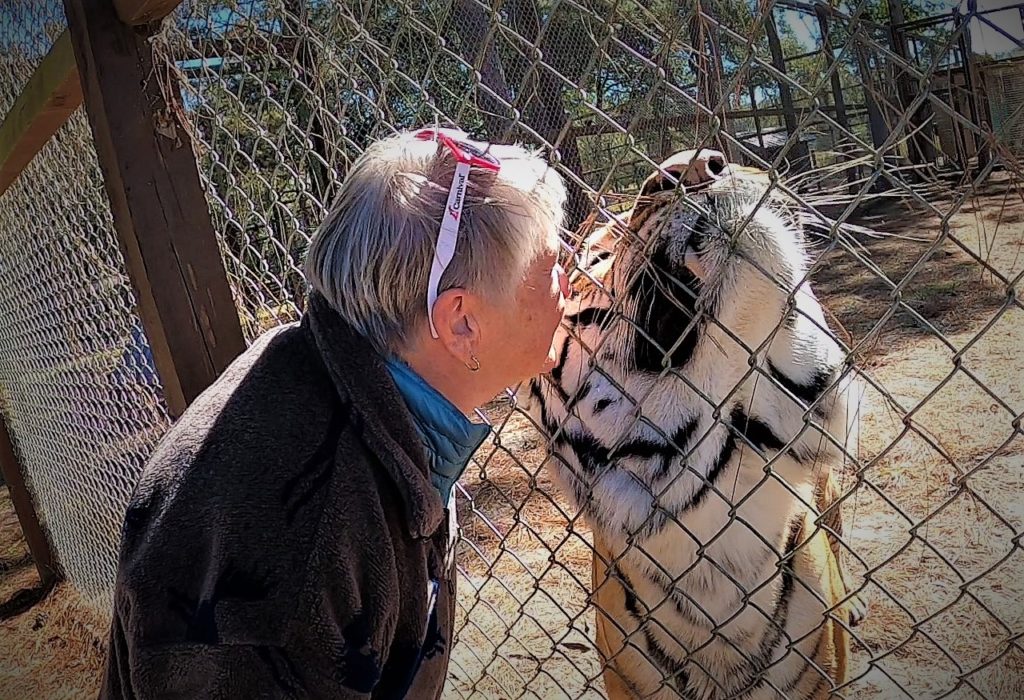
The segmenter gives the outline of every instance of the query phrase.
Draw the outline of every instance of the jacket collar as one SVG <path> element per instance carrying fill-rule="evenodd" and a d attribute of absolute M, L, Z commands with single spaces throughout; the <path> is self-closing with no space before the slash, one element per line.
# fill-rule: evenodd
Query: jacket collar
<path fill-rule="evenodd" d="M 443 504 L 448 504 L 456 481 L 460 478 L 469 460 L 491 432 L 487 425 L 473 423 L 455 406 L 408 365 L 397 358 L 389 358 L 386 364 L 405 401 L 429 458 L 431 483 L 438 490 Z"/>
<path fill-rule="evenodd" d="M 403 399 L 382 358 L 365 339 L 333 310 L 322 295 L 312 291 L 301 323 L 309 332 L 340 397 L 349 403 L 361 418 L 366 446 L 375 454 L 394 483 L 404 503 L 406 524 L 411 535 L 418 538 L 431 537 L 443 519 L 443 506 L 437 491 L 429 480 L 429 466 L 419 433 L 413 423 Z"/>

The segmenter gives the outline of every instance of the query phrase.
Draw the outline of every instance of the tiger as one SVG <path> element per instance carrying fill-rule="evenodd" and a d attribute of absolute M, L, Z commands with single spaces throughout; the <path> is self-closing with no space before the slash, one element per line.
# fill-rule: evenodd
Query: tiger
<path fill-rule="evenodd" d="M 630 209 L 587 236 L 570 271 L 572 292 L 556 339 L 557 362 L 549 372 L 521 386 L 516 398 L 547 437 L 553 481 L 590 526 L 594 545 L 590 600 L 596 611 L 596 640 L 608 697 L 701 700 L 724 698 L 824 698 L 848 679 L 850 628 L 863 620 L 867 607 L 840 564 L 842 525 L 836 469 L 856 439 L 859 384 L 806 277 L 810 256 L 800 208 L 789 203 L 767 172 L 727 162 L 720 152 L 706 150 L 675 153 L 645 179 Z"/>

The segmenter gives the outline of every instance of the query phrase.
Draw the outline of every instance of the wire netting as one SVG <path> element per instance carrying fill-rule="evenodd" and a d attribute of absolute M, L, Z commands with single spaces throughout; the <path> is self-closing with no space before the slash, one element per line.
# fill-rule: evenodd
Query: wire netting
<path fill-rule="evenodd" d="M 192 0 L 168 19 L 156 48 L 176 70 L 204 184 L 247 339 L 302 312 L 304 252 L 352 160 L 375 138 L 423 124 L 454 123 L 484 138 L 541 145 L 569 185 L 569 228 L 584 231 L 609 223 L 621 233 L 640 185 L 666 156 L 706 145 L 773 174 L 757 207 L 803 212 L 811 282 L 835 338 L 866 388 L 856 413 L 860 437 L 832 467 L 838 486 L 833 508 L 843 514 L 840 558 L 870 610 L 857 627 L 830 611 L 851 640 L 850 678 L 834 694 L 852 698 L 1012 698 L 1024 695 L 1024 557 L 1021 552 L 1024 445 L 1021 435 L 1024 317 L 1018 296 L 1024 228 L 1019 156 L 1024 144 L 1024 28 L 1021 5 L 908 0 L 645 3 L 616 0 L 404 0 L 392 3 L 301 0 Z M 3 346 L 0 376 L 14 433 L 66 569 L 83 546 L 109 563 L 107 527 L 53 515 L 69 494 L 92 494 L 79 513 L 116 513 L 128 478 L 167 421 L 155 382 L 110 379 L 149 366 L 134 359 L 143 351 L 89 146 L 61 152 L 71 169 L 52 152 L 86 133 L 78 116 L 3 198 L 4 247 L 75 266 L 59 245 L 88 245 L 104 263 L 48 277 L 28 262 L 4 269 Z M 500 397 L 480 411 L 495 429 L 456 489 L 461 527 L 457 632 L 446 696 L 463 698 L 606 697 L 605 664 L 595 648 L 596 624 L 610 613 L 593 599 L 594 525 L 553 479 L 561 446 L 549 433 L 580 428 L 576 416 L 549 432 L 510 397 Z M 706 672 L 696 658 L 682 658 L 652 697 L 692 697 L 678 683 Z M 728 427 L 728 386 L 714 396 L 679 394 L 714 417 L 707 431 Z M 711 539 L 746 520 L 726 489 L 713 489 L 726 507 Z M 665 668 L 647 639 L 660 618 L 650 612 L 630 637 L 636 648 Z M 609 325 L 636 329 L 627 288 L 618 290 Z M 779 484 L 778 457 L 757 463 L 767 490 Z M 101 461 L 110 434 L 131 442 L 134 450 Z M 631 394 L 637 426 L 657 411 L 641 394 Z M 590 372 L 619 376 L 614 360 L 595 352 Z M 621 462 L 607 444 L 602 467 L 644 472 Z M 105 568 L 71 577 L 91 585 L 111 573 Z M 669 362 L 660 376 L 693 380 Z M 73 452 L 76 438 L 94 447 L 89 455 Z M 728 620 L 718 619 L 709 637 L 721 638 Z M 762 360 L 751 354 L 743 361 L 755 374 Z M 674 595 L 691 602 L 693 593 L 680 584 Z M 703 309 L 694 323 L 720 321 Z M 777 556 L 779 578 L 793 571 Z M 38 221 L 55 221 L 41 237 Z M 740 587 L 746 605 L 756 592 Z"/>
<path fill-rule="evenodd" d="M 0 395 L 0 407 L 25 470 L 25 477 L 62 572 L 87 596 L 102 605 L 109 603 L 116 568 L 117 550 L 124 510 L 147 455 L 170 422 L 118 245 L 87 118 L 80 108 L 0 197 Z M 12 2 L 0 7 L 0 105 L 6 113 L 40 61 L 66 27 L 62 3 L 58 2 Z"/>
<path fill-rule="evenodd" d="M 0 75 L 4 76 L 0 82 L 0 114 L 6 114 L 17 98 L 32 72 L 66 26 L 62 3 L 58 0 L 14 0 L 5 4 L 4 10 L 0 15 Z"/>
<path fill-rule="evenodd" d="M 103 604 L 109 604 L 124 510 L 146 457 L 169 424 L 160 382 L 154 368 L 117 241 L 87 119 L 79 109 L 0 199 L 0 369 L 0 405 L 61 570 L 83 593 Z"/>
<path fill-rule="evenodd" d="M 1020 308 L 1012 290 L 1020 274 L 1017 161 L 1021 104 L 1015 93 L 1021 26 L 975 8 L 914 4 L 699 3 L 695 9 L 672 4 L 460 0 L 456 2 L 348 3 L 187 3 L 166 31 L 167 51 L 179 68 L 213 210 L 249 336 L 300 311 L 302 284 L 299 268 L 309 239 L 351 161 L 369 141 L 399 128 L 449 121 L 489 138 L 545 145 L 569 185 L 572 226 L 596 209 L 599 222 L 622 212 L 654 165 L 677 150 L 710 144 L 743 161 L 781 173 L 786 191 L 806 209 L 880 233 L 827 232 L 814 248 L 814 283 L 870 385 L 861 410 L 862 440 L 850 466 L 837 468 L 845 521 L 843 555 L 873 609 L 854 631 L 852 680 L 839 693 L 848 697 L 1010 696 L 1023 691 L 1019 647 L 1020 513 L 1012 503 L 1021 486 L 1019 365 L 1004 354 L 1021 339 Z M 497 401 L 485 411 L 496 432 L 458 489 L 462 529 L 459 632 L 448 689 L 453 697 L 600 697 L 602 661 L 595 652 L 591 527 L 553 484 L 548 437 L 510 401 Z"/>

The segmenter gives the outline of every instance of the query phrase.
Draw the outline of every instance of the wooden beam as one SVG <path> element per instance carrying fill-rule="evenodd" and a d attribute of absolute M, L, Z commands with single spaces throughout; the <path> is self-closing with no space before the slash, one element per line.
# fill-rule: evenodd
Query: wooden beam
<path fill-rule="evenodd" d="M 936 158 L 935 149 L 931 137 L 934 132 L 934 122 L 927 124 L 931 114 L 930 105 L 926 100 L 912 112 L 906 131 L 909 137 L 906 145 L 909 159 L 912 163 L 923 165 L 934 162 Z M 903 0 L 886 0 L 889 13 L 889 27 L 890 47 L 895 54 L 908 64 L 914 64 L 905 32 L 898 28 L 906 23 L 903 11 Z M 899 105 L 902 110 L 907 110 L 919 94 L 919 88 L 909 74 L 897 65 L 895 65 L 897 90 L 899 97 Z M 901 115 L 895 115 L 898 120 Z M 918 171 L 912 171 L 912 176 Z"/>
<path fill-rule="evenodd" d="M 4 193 L 39 151 L 82 103 L 82 94 L 70 36 L 66 30 L 58 39 L 35 71 L 0 125 L 0 194 Z"/>
<path fill-rule="evenodd" d="M 662 128 L 688 129 L 693 127 L 695 120 L 694 115 L 680 115 L 676 116 L 655 117 L 637 120 L 634 124 L 635 131 L 639 132 L 656 130 Z M 603 118 L 593 117 L 591 120 L 573 127 L 571 132 L 574 137 L 588 137 L 622 133 L 621 128 L 613 126 Z M 765 108 L 757 107 L 756 109 L 742 110 L 728 110 L 726 114 L 730 120 L 782 117 L 787 113 L 781 108 Z M 863 104 L 845 105 L 847 116 L 861 114 L 866 110 Z M 823 105 L 818 108 L 819 112 L 834 113 L 836 109 L 834 105 Z M 614 116 L 619 123 L 632 118 L 630 114 Z M 798 114 L 808 108 L 796 108 Z"/>
<path fill-rule="evenodd" d="M 48 540 L 43 529 L 24 479 L 24 472 L 15 452 L 10 434 L 4 417 L 0 415 L 0 473 L 7 485 L 15 512 L 17 516 L 25 539 L 43 585 L 46 586 L 57 578 L 57 574 Z"/>
<path fill-rule="evenodd" d="M 816 49 L 791 56 L 785 56 L 783 60 L 787 63 L 790 62 L 812 57 L 816 56 L 821 53 L 822 53 L 822 49 L 818 48 L 820 49 Z"/>
<path fill-rule="evenodd" d="M 161 83 L 175 85 L 173 76 L 164 74 L 165 67 L 154 61 L 150 40 L 155 26 L 132 28 L 118 19 L 113 0 L 63 0 L 83 86 L 86 107 L 120 245 L 170 412 L 177 417 L 245 347 L 242 333 L 187 132 L 178 121 L 183 112 L 178 89 L 161 91 Z"/>
<path fill-rule="evenodd" d="M 123 23 L 135 26 L 147 24 L 162 19 L 171 12 L 180 4 L 181 0 L 113 0 L 119 18 Z"/>
<path fill-rule="evenodd" d="M 987 95 L 987 87 L 978 70 L 975 60 L 969 25 L 964 27 L 964 16 L 954 9 L 954 25 L 956 29 L 962 30 L 958 42 L 963 62 L 964 88 L 967 94 L 968 107 L 972 122 L 983 131 L 990 131 L 992 122 Z M 961 133 L 965 140 L 969 135 L 974 145 L 978 171 L 985 169 L 991 158 L 988 145 L 984 138 L 974 134 L 969 134 L 961 125 L 954 123 L 954 129 Z M 964 170 L 968 169 L 969 154 L 965 154 Z M 956 105 L 952 97 L 953 93 L 950 89 L 950 104 L 956 110 Z M 984 124 L 988 124 L 989 128 L 985 129 Z"/>

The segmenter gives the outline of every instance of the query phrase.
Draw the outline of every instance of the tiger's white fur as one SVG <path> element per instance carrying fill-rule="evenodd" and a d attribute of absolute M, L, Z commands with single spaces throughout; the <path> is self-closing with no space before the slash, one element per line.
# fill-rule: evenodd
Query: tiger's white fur
<path fill-rule="evenodd" d="M 610 697 L 691 698 L 817 698 L 845 679 L 846 625 L 859 601 L 849 594 L 838 565 L 838 543 L 820 526 L 840 528 L 831 469 L 843 461 L 841 446 L 856 443 L 849 405 L 858 393 L 819 304 L 805 279 L 808 261 L 797 217 L 770 190 L 764 174 L 733 167 L 703 187 L 679 191 L 663 174 L 653 174 L 621 226 L 606 225 L 588 242 L 589 258 L 573 276 L 578 293 L 569 303 L 558 365 L 546 376 L 530 383 L 522 397 L 528 411 L 552 438 L 551 464 L 557 482 L 595 531 L 594 602 L 597 607 L 598 647 L 606 662 L 605 679 Z M 662 163 L 661 170 L 680 176 L 694 155 L 686 152 Z"/>

